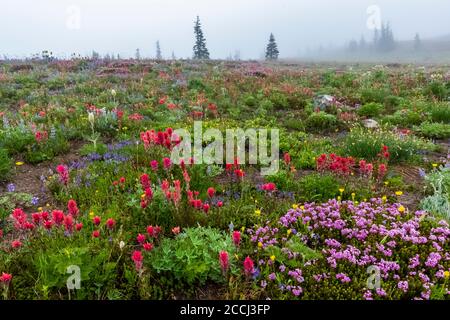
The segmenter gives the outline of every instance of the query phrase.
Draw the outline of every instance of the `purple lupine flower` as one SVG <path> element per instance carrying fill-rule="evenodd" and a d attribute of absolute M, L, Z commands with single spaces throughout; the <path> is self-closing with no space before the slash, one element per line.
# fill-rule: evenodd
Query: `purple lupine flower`
<path fill-rule="evenodd" d="M 13 183 L 9 183 L 7 186 L 7 191 L 10 192 L 15 192 L 16 188 L 14 184 Z"/>

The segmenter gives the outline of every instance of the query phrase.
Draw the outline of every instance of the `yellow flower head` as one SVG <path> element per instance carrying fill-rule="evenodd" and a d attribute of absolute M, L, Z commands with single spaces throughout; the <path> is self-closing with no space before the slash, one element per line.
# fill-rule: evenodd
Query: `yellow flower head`
<path fill-rule="evenodd" d="M 258 242 L 258 248 L 262 248 L 263 246 L 262 242 Z"/>
<path fill-rule="evenodd" d="M 385 181 L 384 183 L 386 186 L 389 185 L 389 181 Z"/>
<path fill-rule="evenodd" d="M 276 258 L 275 255 L 271 255 L 270 258 L 271 261 L 275 261 Z"/>
<path fill-rule="evenodd" d="M 345 190 L 344 188 L 339 188 L 339 192 L 342 194 Z"/>
<path fill-rule="evenodd" d="M 297 204 L 293 204 L 292 207 L 294 209 L 298 209 L 298 205 Z"/>
<path fill-rule="evenodd" d="M 292 232 L 292 230 L 290 229 L 287 230 L 287 235 L 289 236 Z"/>
<path fill-rule="evenodd" d="M 402 204 L 398 209 L 399 212 L 401 213 L 405 212 L 405 208 Z"/>
<path fill-rule="evenodd" d="M 382 198 L 382 201 L 385 202 L 387 201 L 387 198 L 385 194 Z"/>
<path fill-rule="evenodd" d="M 354 192 L 350 194 L 352 195 L 351 196 L 354 198 L 356 195 Z"/>
<path fill-rule="evenodd" d="M 40 207 L 38 209 L 39 212 L 43 211 L 43 209 L 44 208 Z"/>
<path fill-rule="evenodd" d="M 299 209 L 304 210 L 304 206 L 303 205 L 299 207 L 301 208 Z"/>
<path fill-rule="evenodd" d="M 255 215 L 260 216 L 261 214 L 261 210 L 257 209 L 256 211 L 255 209 Z"/>
<path fill-rule="evenodd" d="M 92 211 L 89 212 L 89 217 L 92 218 L 94 217 L 94 212 Z"/>
<path fill-rule="evenodd" d="M 432 166 L 433 168 L 437 168 L 438 164 L 437 163 L 433 163 Z"/>
<path fill-rule="evenodd" d="M 245 226 L 242 226 L 241 228 L 241 232 L 244 232 L 245 230 Z"/>
<path fill-rule="evenodd" d="M 444 273 L 444 277 L 447 278 L 449 278 L 450 276 L 450 272 L 449 271 L 445 271 Z"/>
<path fill-rule="evenodd" d="M 341 201 L 341 196 L 338 196 L 337 199 L 339 201 Z"/>
<path fill-rule="evenodd" d="M 20 166 L 24 165 L 24 162 L 20 161 L 18 161 L 17 163 L 16 161 L 16 166 Z"/>
<path fill-rule="evenodd" d="M 394 193 L 398 196 L 402 196 L 403 194 L 403 192 L 401 191 L 397 191 Z"/>

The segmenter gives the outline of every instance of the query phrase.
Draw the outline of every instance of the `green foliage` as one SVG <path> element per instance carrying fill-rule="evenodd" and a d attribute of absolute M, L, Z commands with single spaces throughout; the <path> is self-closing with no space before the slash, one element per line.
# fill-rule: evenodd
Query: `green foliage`
<path fill-rule="evenodd" d="M 445 139 L 450 137 L 450 124 L 424 122 L 419 126 L 414 128 L 420 135 L 427 138 L 440 139 Z"/>
<path fill-rule="evenodd" d="M 434 122 L 450 123 L 450 107 L 449 103 L 444 103 L 442 104 L 436 104 L 432 106 L 429 110 L 431 119 Z"/>
<path fill-rule="evenodd" d="M 0 148 L 0 181 L 4 181 L 8 179 L 10 177 L 11 171 L 13 167 L 13 162 L 11 158 L 9 156 L 7 150 Z"/>
<path fill-rule="evenodd" d="M 163 239 L 159 246 L 152 251 L 147 260 L 152 271 L 158 274 L 157 278 L 162 277 L 170 277 L 173 285 L 182 284 L 189 286 L 198 285 L 203 285 L 208 281 L 212 281 L 218 283 L 222 283 L 226 280 L 221 271 L 219 260 L 219 253 L 226 250 L 230 256 L 230 263 L 232 270 L 235 268 L 232 254 L 235 250 L 230 236 L 214 229 L 197 227 L 187 229 L 173 239 L 169 238 Z"/>
<path fill-rule="evenodd" d="M 411 160 L 417 152 L 417 151 L 426 148 L 430 148 L 432 147 L 425 142 L 411 136 L 404 136 L 400 137 L 399 135 L 387 130 L 371 130 L 360 128 L 353 128 L 343 141 L 343 150 L 346 155 L 361 159 L 365 159 L 371 161 L 377 158 L 383 145 L 389 146 L 390 158 L 390 162 L 394 163 Z"/>
<path fill-rule="evenodd" d="M 339 194 L 339 183 L 337 179 L 333 176 L 328 174 L 311 174 L 301 178 L 298 183 L 299 194 L 302 201 L 312 201 L 319 202 L 334 198 Z"/>
<path fill-rule="evenodd" d="M 322 112 L 315 112 L 310 115 L 305 121 L 305 125 L 307 129 L 313 132 L 331 131 L 337 128 L 337 120 L 336 116 L 320 111 Z"/>
<path fill-rule="evenodd" d="M 433 170 L 432 172 L 425 176 L 425 179 L 428 184 L 428 188 L 432 190 L 432 194 L 429 196 L 421 200 L 420 205 L 422 209 L 427 211 L 435 215 L 439 218 L 443 218 L 450 222 L 450 168 L 441 167 L 439 170 Z"/>
<path fill-rule="evenodd" d="M 447 99 L 448 95 L 448 90 L 442 82 L 434 81 L 430 83 L 424 88 L 424 94 L 429 96 L 429 97 L 438 99 L 439 100 L 443 100 Z"/>
<path fill-rule="evenodd" d="M 370 103 L 362 105 L 357 111 L 360 116 L 371 117 L 378 117 L 383 110 L 384 110 L 384 106 L 382 104 L 373 102 L 374 103 Z"/>

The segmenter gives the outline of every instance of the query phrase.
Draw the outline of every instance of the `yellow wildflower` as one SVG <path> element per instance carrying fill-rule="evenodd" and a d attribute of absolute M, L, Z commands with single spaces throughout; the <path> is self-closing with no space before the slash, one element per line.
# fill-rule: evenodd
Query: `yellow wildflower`
<path fill-rule="evenodd" d="M 262 248 L 263 246 L 262 242 L 258 242 L 258 248 Z"/>
<path fill-rule="evenodd" d="M 294 209 L 298 209 L 298 205 L 297 204 L 293 204 L 292 207 Z"/>
<path fill-rule="evenodd" d="M 339 192 L 342 194 L 345 190 L 344 188 L 339 188 Z"/>
<path fill-rule="evenodd" d="M 276 258 L 275 255 L 271 255 L 270 258 L 270 260 L 275 261 Z"/>
<path fill-rule="evenodd" d="M 398 209 L 399 212 L 401 213 L 405 212 L 405 208 L 402 204 Z"/>
<path fill-rule="evenodd" d="M 402 196 L 403 194 L 403 192 L 401 191 L 397 191 L 394 193 L 398 196 Z"/>
<path fill-rule="evenodd" d="M 432 166 L 433 168 L 437 168 L 438 166 L 438 164 L 437 163 L 433 163 Z"/>
<path fill-rule="evenodd" d="M 16 161 L 16 166 L 20 166 L 24 165 L 24 162 L 20 161 L 18 161 L 17 163 Z"/>
<path fill-rule="evenodd" d="M 261 214 L 261 210 L 257 209 L 256 211 L 255 209 L 255 214 L 256 216 L 260 216 Z"/>
<path fill-rule="evenodd" d="M 447 278 L 449 278 L 450 276 L 450 272 L 449 271 L 445 271 L 444 273 L 444 277 Z"/>
<path fill-rule="evenodd" d="M 287 235 L 289 236 L 292 232 L 292 230 L 290 229 L 287 230 Z"/>
<path fill-rule="evenodd" d="M 387 199 L 386 195 L 383 195 L 382 200 L 384 202 L 388 201 L 387 200 Z"/>

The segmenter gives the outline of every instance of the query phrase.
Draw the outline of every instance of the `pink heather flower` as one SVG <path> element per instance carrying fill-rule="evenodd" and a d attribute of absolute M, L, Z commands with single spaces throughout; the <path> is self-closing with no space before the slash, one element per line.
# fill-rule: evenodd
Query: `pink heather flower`
<path fill-rule="evenodd" d="M 229 256 L 227 252 L 225 251 L 221 251 L 219 254 L 219 259 L 222 271 L 225 273 L 226 273 L 229 267 Z"/>
<path fill-rule="evenodd" d="M 241 233 L 238 231 L 234 231 L 232 235 L 233 241 L 233 243 L 236 245 L 234 246 L 238 246 L 240 245 L 241 237 Z"/>
<path fill-rule="evenodd" d="M 337 275 L 336 273 L 336 279 L 340 280 L 343 283 L 347 283 L 351 281 L 351 280 L 346 274 L 342 273 L 338 273 Z"/>
<path fill-rule="evenodd" d="M 303 291 L 301 287 L 299 287 L 295 289 L 292 289 L 292 294 L 295 296 L 299 296 Z"/>
<path fill-rule="evenodd" d="M 253 274 L 254 270 L 254 262 L 252 260 L 249 256 L 247 256 L 244 261 L 243 266 L 244 264 L 244 271 L 246 276 L 251 276 Z"/>
<path fill-rule="evenodd" d="M 397 286 L 397 287 L 405 293 L 408 291 L 409 286 L 408 281 L 400 281 Z"/>

